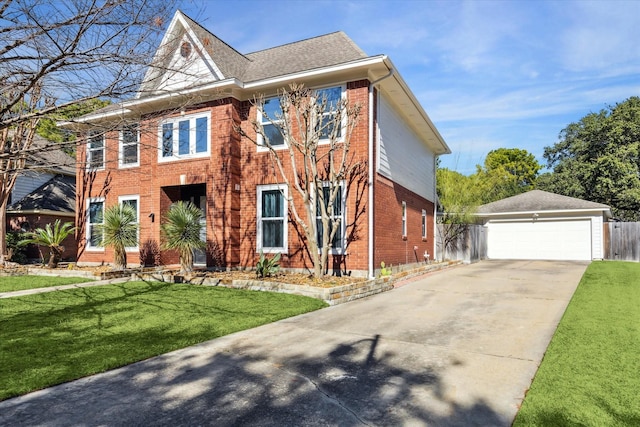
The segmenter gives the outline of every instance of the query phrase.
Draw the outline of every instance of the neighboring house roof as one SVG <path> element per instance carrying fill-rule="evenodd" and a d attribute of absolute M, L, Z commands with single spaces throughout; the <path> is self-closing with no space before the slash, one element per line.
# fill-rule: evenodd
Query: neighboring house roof
<path fill-rule="evenodd" d="M 59 174 L 32 192 L 8 207 L 8 213 L 59 213 L 75 214 L 75 177 Z"/>
<path fill-rule="evenodd" d="M 65 153 L 57 144 L 37 135 L 34 138 L 32 145 L 28 153 L 28 157 L 26 161 L 26 169 L 35 170 L 44 170 L 71 176 L 75 176 L 76 170 L 76 162 L 75 158 Z"/>
<path fill-rule="evenodd" d="M 607 205 L 561 195 L 540 190 L 533 190 L 531 191 L 480 206 L 477 211 L 477 215 L 482 216 L 496 214 L 534 212 L 555 211 L 565 211 L 569 210 L 580 211 L 605 211 L 610 216 L 610 207 Z"/>

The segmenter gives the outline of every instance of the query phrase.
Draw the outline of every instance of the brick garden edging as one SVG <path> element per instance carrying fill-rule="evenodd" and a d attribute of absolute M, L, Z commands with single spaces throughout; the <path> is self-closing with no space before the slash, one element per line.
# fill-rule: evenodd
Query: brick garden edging
<path fill-rule="evenodd" d="M 122 271 L 102 272 L 99 278 L 103 280 L 130 276 L 131 280 L 140 280 L 176 283 L 187 283 L 206 286 L 219 286 L 237 289 L 241 289 L 287 293 L 306 296 L 322 300 L 333 306 L 391 290 L 396 286 L 409 279 L 453 266 L 460 265 L 463 261 L 453 261 L 422 266 L 375 279 L 350 284 L 324 288 L 306 285 L 300 285 L 258 280 L 234 280 L 228 283 L 219 278 L 214 278 L 199 276 L 188 278 L 155 270 Z M 22 267 L 0 272 L 1 275 L 8 275 L 29 274 L 47 276 L 65 276 L 86 277 L 94 280 L 98 278 L 93 272 L 67 269 L 26 268 Z"/>
<path fill-rule="evenodd" d="M 159 273 L 133 273 L 131 279 L 148 280 L 177 283 L 181 282 L 207 286 L 219 286 L 238 289 L 278 292 L 307 296 L 325 301 L 330 305 L 336 305 L 392 290 L 397 282 L 403 281 L 411 278 L 461 264 L 462 260 L 444 263 L 432 264 L 400 272 L 387 276 L 356 283 L 325 288 L 303 285 L 299 285 L 259 280 L 234 280 L 229 283 L 224 282 L 218 278 L 194 277 L 187 280 L 181 276 Z"/>

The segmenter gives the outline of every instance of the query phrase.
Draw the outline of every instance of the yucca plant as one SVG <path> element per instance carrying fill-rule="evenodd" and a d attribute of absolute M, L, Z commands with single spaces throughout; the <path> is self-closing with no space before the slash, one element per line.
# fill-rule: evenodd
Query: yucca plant
<path fill-rule="evenodd" d="M 137 246 L 138 235 L 137 212 L 133 207 L 127 204 L 117 204 L 105 209 L 103 217 L 103 223 L 98 226 L 97 230 L 102 236 L 102 246 L 112 247 L 114 251 L 114 269 L 125 269 L 127 265 L 126 247 L 133 247 Z"/>
<path fill-rule="evenodd" d="M 44 228 L 38 228 L 31 232 L 25 233 L 25 238 L 19 242 L 20 245 L 34 244 L 49 247 L 49 257 L 47 266 L 50 268 L 56 268 L 61 259 L 65 249 L 61 242 L 67 237 L 76 230 L 71 222 L 61 223 L 60 219 L 56 219 L 53 224 L 46 224 Z"/>
<path fill-rule="evenodd" d="M 201 222 L 202 216 L 202 211 L 191 202 L 186 202 L 180 201 L 171 205 L 165 216 L 165 222 L 161 226 L 163 241 L 162 245 L 164 249 L 174 249 L 178 251 L 180 258 L 181 272 L 185 273 L 193 271 L 193 250 L 205 248 L 206 244 L 200 237 L 201 231 L 203 226 Z"/>
<path fill-rule="evenodd" d="M 279 270 L 279 261 L 282 254 L 278 253 L 272 258 L 267 258 L 261 250 L 260 254 L 260 258 L 256 266 L 256 274 L 258 278 L 263 278 L 270 277 L 276 274 Z"/>

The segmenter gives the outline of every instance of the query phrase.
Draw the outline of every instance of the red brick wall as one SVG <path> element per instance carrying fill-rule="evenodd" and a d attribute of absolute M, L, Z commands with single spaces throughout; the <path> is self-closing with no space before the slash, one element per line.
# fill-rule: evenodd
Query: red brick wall
<path fill-rule="evenodd" d="M 384 261 L 387 266 L 419 262 L 424 262 L 423 254 L 426 250 L 433 260 L 433 247 L 434 204 L 403 187 L 379 175 L 376 180 L 375 207 L 375 218 L 374 269 L 380 268 L 380 263 Z M 402 234 L 402 204 L 405 200 L 407 207 L 407 234 L 405 238 Z M 427 210 L 427 239 L 422 238 L 422 209 Z"/>
<path fill-rule="evenodd" d="M 140 223 L 140 243 L 150 239 L 160 243 L 160 226 L 164 214 L 172 202 L 180 198 L 180 184 L 206 184 L 207 202 L 208 266 L 254 267 L 258 257 L 256 239 L 256 185 L 284 183 L 267 152 L 261 152 L 249 138 L 241 138 L 233 127 L 239 125 L 251 137 L 256 138 L 249 122 L 257 116 L 256 109 L 250 102 L 226 98 L 190 108 L 185 114 L 207 111 L 211 113 L 211 157 L 158 163 L 158 127 L 161 119 L 180 114 L 175 112 L 148 117 L 141 123 L 140 167 L 118 169 L 118 132 L 107 134 L 107 170 L 88 173 L 81 166 L 77 179 L 77 192 L 79 239 L 79 261 L 93 263 L 112 263 L 113 255 L 111 248 L 95 251 L 84 250 L 84 224 L 86 202 L 89 197 L 105 197 L 105 207 L 118 203 L 118 195 L 139 195 Z M 396 265 L 405 261 L 414 262 L 413 246 L 417 244 L 420 261 L 424 250 L 432 252 L 433 204 L 402 188 L 379 177 L 375 183 L 375 268 L 379 268 L 380 261 Z M 347 96 L 350 102 L 361 105 L 359 120 L 351 139 L 352 162 L 359 165 L 358 173 L 345 183 L 348 194 L 346 206 L 347 254 L 330 259 L 328 268 L 364 272 L 368 267 L 368 173 L 368 143 L 369 139 L 368 80 L 347 83 Z M 312 268 L 300 228 L 290 214 L 288 233 L 289 252 L 282 257 L 281 265 L 286 268 Z M 409 233 L 406 242 L 400 235 L 400 207 L 402 199 L 407 201 Z M 429 212 L 428 239 L 424 242 L 421 237 L 421 209 Z M 179 258 L 175 252 L 163 251 L 162 259 L 163 264 L 176 264 Z M 128 262 L 139 263 L 138 252 L 128 252 Z M 298 201 L 296 205 L 300 216 L 307 220 L 303 205 Z M 294 176 L 288 160 L 284 162 L 287 176 Z M 78 150 L 79 159 L 84 159 L 85 146 L 81 144 Z M 293 187 L 289 194 L 300 200 Z M 277 153 L 288 157 L 288 149 Z"/>
<path fill-rule="evenodd" d="M 346 183 L 348 194 L 346 206 L 346 224 L 347 248 L 345 256 L 330 257 L 329 268 L 347 271 L 367 271 L 367 235 L 366 211 L 368 198 L 366 176 L 367 169 L 368 125 L 368 80 L 352 82 L 347 84 L 347 96 L 351 104 L 359 103 L 362 107 L 358 121 L 351 138 L 351 151 L 354 155 L 352 164 L 361 163 L 360 173 Z M 240 215 L 241 229 L 240 243 L 241 257 L 240 264 L 244 266 L 254 266 L 258 259 L 256 236 L 256 221 L 257 185 L 280 184 L 284 182 L 269 156 L 269 152 L 260 152 L 252 141 L 246 138 L 242 142 L 242 164 L 244 173 L 241 192 L 242 215 Z M 286 268 L 313 268 L 304 243 L 303 232 L 290 215 L 288 232 L 289 252 L 281 257 L 281 265 Z M 249 121 L 257 116 L 256 108 L 249 102 L 244 102 L 241 114 L 243 130 L 255 140 L 255 134 Z M 302 203 L 295 203 L 300 216 L 307 221 Z M 289 160 L 284 163 L 286 173 L 291 177 L 293 173 Z M 299 201 L 300 197 L 293 186 L 289 194 Z M 288 150 L 281 150 L 277 154 L 288 157 Z M 297 155 L 296 162 L 300 166 L 303 158 Z M 320 146 L 319 153 L 324 152 Z"/>

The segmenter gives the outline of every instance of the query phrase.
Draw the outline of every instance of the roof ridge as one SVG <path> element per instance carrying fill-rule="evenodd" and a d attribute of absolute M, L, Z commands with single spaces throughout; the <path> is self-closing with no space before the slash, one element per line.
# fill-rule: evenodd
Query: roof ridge
<path fill-rule="evenodd" d="M 182 11 L 182 10 L 178 9 L 178 13 L 179 12 L 188 20 L 190 25 L 192 24 L 198 27 L 207 33 L 212 36 L 235 52 L 249 61 L 252 61 L 246 55 L 240 52 L 224 40 L 219 37 L 212 32 L 208 29 L 199 23 Z"/>
<path fill-rule="evenodd" d="M 248 55 L 252 55 L 271 50 L 278 49 L 284 47 L 293 45 L 312 40 L 329 36 L 331 35 L 340 34 L 344 35 L 352 44 L 354 44 L 352 40 L 341 30 L 336 31 L 320 35 L 309 37 L 304 39 L 282 44 L 281 45 L 273 46 L 268 48 L 262 49 L 245 54 Z"/>

